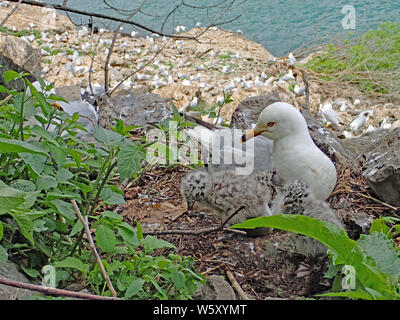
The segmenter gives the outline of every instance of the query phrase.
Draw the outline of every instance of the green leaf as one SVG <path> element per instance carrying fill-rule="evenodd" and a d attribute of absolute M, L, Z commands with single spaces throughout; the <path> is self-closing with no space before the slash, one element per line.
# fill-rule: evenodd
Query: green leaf
<path fill-rule="evenodd" d="M 12 187 L 19 190 L 24 192 L 28 192 L 35 191 L 36 189 L 36 185 L 31 181 L 30 180 L 18 179 L 11 184 L 11 188 Z"/>
<path fill-rule="evenodd" d="M 36 182 L 37 190 L 48 190 L 52 188 L 56 188 L 58 185 L 56 178 L 53 177 L 48 175 L 43 175 L 39 177 Z"/>
<path fill-rule="evenodd" d="M 337 257 L 343 264 L 350 265 L 355 268 L 357 279 L 362 285 L 364 289 L 371 288 L 380 293 L 381 297 L 393 297 L 392 285 L 388 280 L 386 275 L 380 270 L 368 262 L 365 255 L 358 246 L 356 242 L 348 237 L 345 231 L 333 224 L 317 219 L 299 215 L 285 214 L 287 215 L 276 215 L 251 219 L 239 224 L 235 225 L 231 227 L 239 228 L 271 227 L 302 234 L 313 238 L 327 246 Z"/>
<path fill-rule="evenodd" d="M 44 149 L 34 145 L 28 142 L 12 139 L 10 139 L 0 138 L 0 154 L 7 153 L 17 153 L 24 152 L 36 154 L 40 154 L 44 156 L 48 156 L 48 155 Z"/>
<path fill-rule="evenodd" d="M 129 299 L 136 295 L 142 288 L 145 282 L 143 279 L 139 278 L 140 279 L 136 279 L 131 282 L 125 293 L 125 298 L 127 298 Z"/>
<path fill-rule="evenodd" d="M 123 181 L 132 177 L 134 173 L 139 172 L 142 166 L 142 161 L 145 157 L 145 153 L 138 145 L 133 143 L 129 143 L 124 145 L 121 149 L 118 155 L 117 162 L 120 175 L 120 180 Z"/>
<path fill-rule="evenodd" d="M 46 161 L 47 157 L 39 154 L 25 153 L 18 153 L 21 158 L 25 163 L 25 164 L 29 165 L 32 170 L 38 175 L 40 175 L 44 169 L 46 165 Z"/>
<path fill-rule="evenodd" d="M 27 239 L 33 244 L 35 243 L 33 236 L 33 233 L 34 225 L 32 220 L 27 214 L 23 213 L 16 213 L 10 212 L 10 214 L 17 223 L 23 236 Z"/>
<path fill-rule="evenodd" d="M 64 183 L 69 182 L 67 181 L 73 177 L 73 174 L 68 170 L 64 168 L 60 168 L 57 172 L 55 177 L 58 183 Z"/>
<path fill-rule="evenodd" d="M 9 82 L 14 80 L 22 78 L 21 77 L 21 75 L 15 71 L 11 70 L 8 70 L 3 73 L 3 76 L 6 83 L 10 83 Z"/>
<path fill-rule="evenodd" d="M 110 228 L 103 224 L 98 224 L 96 227 L 95 237 L 97 245 L 101 248 L 101 250 L 108 253 L 112 253 L 114 250 L 116 246 L 117 242 L 117 240 L 114 234 L 114 231 L 110 229 Z"/>
<path fill-rule="evenodd" d="M 35 125 L 31 128 L 31 132 L 36 134 L 37 136 L 41 137 L 45 140 L 46 140 L 59 147 L 60 147 L 59 143 L 58 143 L 50 132 L 46 130 L 42 127 L 37 125 Z"/>
<path fill-rule="evenodd" d="M 58 268 L 71 268 L 76 269 L 80 271 L 85 275 L 86 275 L 89 269 L 89 265 L 84 263 L 80 260 L 76 258 L 72 257 L 67 257 L 67 258 L 61 261 L 58 261 L 53 264 Z"/>
<path fill-rule="evenodd" d="M 147 253 L 148 252 L 152 252 L 154 249 L 171 248 L 175 249 L 176 247 L 171 243 L 167 241 L 160 239 L 157 238 L 153 236 L 147 235 L 143 240 L 142 238 L 141 243 L 144 247 Z"/>
<path fill-rule="evenodd" d="M 345 297 L 353 299 L 371 300 L 373 299 L 371 295 L 364 291 L 358 290 L 356 291 L 334 292 L 322 294 L 318 294 L 315 296 L 320 297 Z"/>
<path fill-rule="evenodd" d="M 182 289 L 184 287 L 185 283 L 185 278 L 184 274 L 175 267 L 175 268 L 172 269 L 171 275 L 171 279 L 175 285 L 178 289 Z"/>
<path fill-rule="evenodd" d="M 77 220 L 77 221 L 73 227 L 69 235 L 71 237 L 75 236 L 75 235 L 83 229 L 83 225 L 80 220 Z"/>
<path fill-rule="evenodd" d="M 0 222 L 0 242 L 3 237 L 3 234 L 4 230 L 3 229 L 3 225 L 1 221 Z"/>
<path fill-rule="evenodd" d="M 68 202 L 63 201 L 59 199 L 56 199 L 49 202 L 53 205 L 54 205 L 58 212 L 60 214 L 71 224 L 73 224 L 73 220 L 74 222 L 76 216 L 75 211 L 72 204 Z"/>
<path fill-rule="evenodd" d="M 105 210 L 105 211 L 101 213 L 102 217 L 106 217 L 117 222 L 122 221 L 122 216 L 115 212 L 107 210 Z"/>
<path fill-rule="evenodd" d="M 0 263 L 6 263 L 8 259 L 8 254 L 6 249 L 0 244 Z"/>
<path fill-rule="evenodd" d="M 139 246 L 140 243 L 136 232 L 133 228 L 133 227 L 125 223 L 124 224 L 126 225 L 122 225 L 122 224 L 117 227 L 118 233 L 127 243 L 135 247 Z"/>
<path fill-rule="evenodd" d="M 36 192 L 25 192 L 9 187 L 0 180 L 0 215 L 7 213 L 11 210 L 17 210 L 17 209 L 21 210 L 30 208 L 36 200 L 38 193 Z"/>
<path fill-rule="evenodd" d="M 392 240 L 388 239 L 383 233 L 374 231 L 371 235 L 361 235 L 358 241 L 358 245 L 365 254 L 367 256 L 371 258 L 375 261 L 377 267 L 385 273 L 390 275 L 395 282 L 398 282 L 400 275 L 400 256 L 398 253 Z"/>
<path fill-rule="evenodd" d="M 112 147 L 114 147 L 118 145 L 124 138 L 122 135 L 116 132 L 109 130 L 103 128 L 99 126 L 98 125 L 95 129 L 93 134 L 96 140 L 102 143 L 107 146 Z"/>
<path fill-rule="evenodd" d="M 139 240 L 143 239 L 143 231 L 141 225 L 139 221 L 137 221 L 137 236 Z"/>
<path fill-rule="evenodd" d="M 22 264 L 21 263 L 21 268 L 26 274 L 32 278 L 35 278 L 40 276 L 41 275 L 39 271 L 38 270 L 26 267 Z"/>
<path fill-rule="evenodd" d="M 371 234 L 374 232 L 379 232 L 383 233 L 388 237 L 391 239 L 393 238 L 393 235 L 390 229 L 386 224 L 385 220 L 382 216 L 381 218 L 375 219 L 373 221 L 370 228 L 369 233 Z"/>
<path fill-rule="evenodd" d="M 110 188 L 104 188 L 101 192 L 100 194 L 103 200 L 106 204 L 114 205 L 121 204 L 125 203 L 124 196 L 117 192 L 115 192 Z"/>

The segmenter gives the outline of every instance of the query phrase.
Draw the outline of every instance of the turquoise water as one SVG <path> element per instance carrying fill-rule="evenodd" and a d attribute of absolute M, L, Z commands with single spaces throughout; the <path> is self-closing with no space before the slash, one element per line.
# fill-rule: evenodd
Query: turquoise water
<path fill-rule="evenodd" d="M 234 31 L 241 29 L 246 37 L 263 45 L 268 51 L 277 56 L 285 55 L 289 52 L 301 47 L 307 48 L 313 45 L 324 43 L 335 37 L 344 37 L 349 31 L 358 34 L 376 27 L 380 23 L 386 21 L 400 21 L 400 0 L 366 0 L 360 1 L 338 0 L 236 0 L 228 12 L 221 18 L 220 22 L 229 20 L 241 15 L 238 19 L 220 27 Z M 216 0 L 205 0 L 201 1 L 188 0 L 184 2 L 198 7 L 213 4 L 224 3 L 220 7 L 207 10 L 188 8 L 179 9 L 172 15 L 165 25 L 165 32 L 171 32 L 176 25 L 183 25 L 190 29 L 198 22 L 205 26 L 219 16 L 231 1 Z M 160 31 L 161 25 L 168 13 L 182 1 L 170 0 L 147 0 L 142 10 L 145 14 L 139 13 L 135 16 L 135 21 Z M 115 11 L 108 9 L 103 0 L 84 1 L 80 0 L 68 0 L 68 6 L 84 10 L 111 15 L 119 15 Z M 346 16 L 342 12 L 342 8 L 346 5 L 351 5 L 355 8 L 356 17 L 355 30 L 344 30 L 342 26 L 342 19 Z M 108 0 L 110 4 L 122 9 L 129 9 L 138 7 L 142 0 Z M 88 17 L 73 16 L 76 23 L 87 23 Z M 99 20 L 96 25 L 102 26 L 106 21 Z M 61 0 L 52 0 L 51 3 L 62 4 Z M 125 26 L 123 30 L 129 32 L 132 28 Z"/>

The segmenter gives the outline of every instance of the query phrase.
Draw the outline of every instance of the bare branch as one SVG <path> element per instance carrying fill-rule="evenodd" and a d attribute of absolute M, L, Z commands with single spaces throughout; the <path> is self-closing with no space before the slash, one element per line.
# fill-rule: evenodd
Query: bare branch
<path fill-rule="evenodd" d="M 116 292 L 106 271 L 100 257 L 98 253 L 91 235 L 87 221 L 85 221 L 75 200 L 71 200 L 71 202 L 78 217 L 84 227 L 86 235 L 88 239 L 90 246 L 92 252 L 96 259 L 98 265 L 101 271 L 109 289 L 113 297 L 117 296 Z"/>
<path fill-rule="evenodd" d="M 120 300 L 119 298 L 111 297 L 100 296 L 91 294 L 60 289 L 42 286 L 40 285 L 31 284 L 4 278 L 0 278 L 0 284 L 1 284 L 18 288 L 36 291 L 44 293 L 50 295 L 63 296 L 67 297 L 84 299 L 95 300 Z"/>
<path fill-rule="evenodd" d="M 0 24 L 0 27 L 4 25 L 12 14 L 17 10 L 22 1 L 23 0 L 19 0 L 17 4 L 13 7 L 3 20 Z"/>

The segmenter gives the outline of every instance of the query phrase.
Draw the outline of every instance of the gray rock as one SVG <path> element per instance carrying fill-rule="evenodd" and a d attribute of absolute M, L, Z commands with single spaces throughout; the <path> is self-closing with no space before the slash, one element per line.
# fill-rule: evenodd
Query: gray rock
<path fill-rule="evenodd" d="M 370 151 L 366 152 L 363 157 L 363 168 L 364 166 L 363 174 L 372 189 L 380 199 L 387 203 L 391 204 L 395 206 L 400 206 L 400 129 L 397 129 L 392 132 L 386 134 L 375 142 L 373 141 L 370 142 Z"/>
<path fill-rule="evenodd" d="M 233 289 L 228 282 L 224 280 L 221 276 L 213 275 L 207 277 L 207 282 L 198 289 L 193 296 L 193 300 L 237 300 L 235 293 Z"/>
<path fill-rule="evenodd" d="M 105 128 L 111 128 L 115 126 L 115 118 L 123 120 L 126 126 L 147 126 L 151 124 L 158 123 L 171 116 L 171 109 L 166 99 L 163 98 L 156 94 L 149 93 L 139 94 L 130 93 L 128 92 L 110 98 L 103 96 L 97 100 L 99 111 L 99 125 Z"/>
<path fill-rule="evenodd" d="M 30 296 L 37 294 L 37 292 L 24 289 L 21 289 L 13 287 L 0 284 L 0 300 L 22 300 L 26 299 Z M 22 273 L 18 271 L 16 265 L 11 262 L 3 263 L 0 262 L 0 278 L 5 278 L 11 280 L 23 282 L 30 283 L 30 282 Z"/>
<path fill-rule="evenodd" d="M 5 83 L 3 76 L 3 72 L 7 70 L 12 70 L 19 72 L 29 73 L 28 79 L 32 82 L 36 81 L 36 77 L 40 75 L 42 57 L 40 49 L 35 49 L 25 41 L 17 37 L 9 36 L 0 33 L 0 65 L 5 66 L 1 69 L 0 76 L 0 84 L 5 86 L 9 89 L 23 90 L 24 86 L 22 80 L 13 81 L 8 84 Z M 4 97 L 4 94 L 0 94 L 0 97 Z"/>
<path fill-rule="evenodd" d="M 257 122 L 258 117 L 261 112 L 264 108 L 273 103 L 281 101 L 278 93 L 272 93 L 267 95 L 252 97 L 247 98 L 240 102 L 235 110 L 232 115 L 231 122 L 231 127 L 237 129 L 241 129 L 246 130 L 253 127 Z"/>

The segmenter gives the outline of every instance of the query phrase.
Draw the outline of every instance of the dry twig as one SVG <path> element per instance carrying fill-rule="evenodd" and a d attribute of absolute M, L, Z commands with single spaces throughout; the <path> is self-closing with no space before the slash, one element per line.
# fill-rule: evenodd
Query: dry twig
<path fill-rule="evenodd" d="M 0 27 L 4 25 L 13 13 L 17 10 L 19 6 L 22 1 L 23 0 L 19 0 L 6 16 L 0 24 Z"/>
<path fill-rule="evenodd" d="M 196 235 L 202 235 L 223 230 L 227 231 L 232 229 L 225 230 L 224 228 L 227 223 L 238 213 L 243 209 L 244 209 L 244 206 L 242 206 L 234 212 L 225 219 L 221 224 L 216 227 L 207 228 L 195 230 L 173 230 L 157 231 L 153 231 L 143 232 L 143 235 L 164 235 L 175 234 Z"/>
<path fill-rule="evenodd" d="M 250 299 L 241 287 L 237 281 L 232 273 L 229 270 L 225 273 L 227 273 L 227 276 L 231 283 L 234 288 L 238 294 L 240 296 L 241 300 L 250 300 Z"/>
<path fill-rule="evenodd" d="M 119 300 L 118 298 L 112 297 L 99 296 L 91 294 L 60 289 L 42 286 L 40 285 L 31 284 L 13 280 L 2 278 L 0 278 L 0 284 L 1 284 L 18 288 L 36 291 L 41 292 L 45 294 L 75 298 L 94 300 Z"/>
<path fill-rule="evenodd" d="M 78 217 L 84 227 L 86 235 L 88 239 L 90 246 L 92 252 L 95 257 L 101 271 L 108 287 L 113 297 L 117 297 L 116 292 L 106 271 L 100 257 L 98 253 L 91 235 L 87 221 L 85 221 L 75 200 L 71 200 L 71 202 Z"/>

